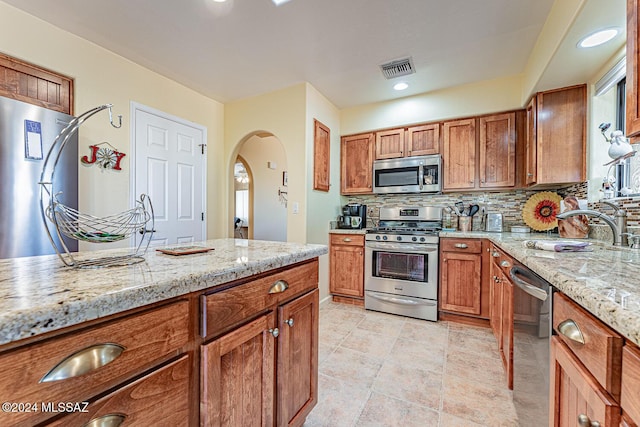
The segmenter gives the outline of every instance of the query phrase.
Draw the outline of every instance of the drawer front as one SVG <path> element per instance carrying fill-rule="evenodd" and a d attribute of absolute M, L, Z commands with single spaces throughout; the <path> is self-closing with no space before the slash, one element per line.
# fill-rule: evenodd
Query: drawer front
<path fill-rule="evenodd" d="M 17 402 L 52 402 L 83 401 L 151 367 L 160 360 L 177 355 L 188 342 L 189 334 L 189 312 L 188 301 L 180 301 L 169 305 L 133 315 L 91 328 L 16 349 L 0 356 L 0 387 L 6 400 Z M 0 412 L 0 425 L 29 424 L 49 418 L 52 414 L 42 413 L 10 413 Z M 40 382 L 52 369 L 66 361 L 70 368 L 61 372 L 59 377 L 70 376 L 71 378 Z M 84 373 L 76 371 L 77 366 L 88 366 L 95 360 L 107 360 L 113 358 L 111 362 Z M 125 348 L 118 356 L 117 348 L 113 344 Z"/>
<path fill-rule="evenodd" d="M 624 411 L 629 417 L 637 422 L 640 422 L 640 351 L 637 347 L 633 348 L 629 345 L 626 345 L 623 350 L 621 396 L 621 405 Z"/>
<path fill-rule="evenodd" d="M 619 399 L 620 395 L 620 382 L 623 339 L 614 331 L 561 293 L 554 293 L 553 323 L 554 329 L 565 343 L 569 346 L 576 356 L 599 382 L 614 398 Z M 583 340 L 583 344 L 575 340 Z"/>
<path fill-rule="evenodd" d="M 441 251 L 452 252 L 477 253 L 481 253 L 482 247 L 482 241 L 479 239 L 462 239 L 446 238 L 440 240 Z"/>
<path fill-rule="evenodd" d="M 94 402 L 90 402 L 87 406 L 87 412 L 77 412 L 63 417 L 48 425 L 53 426 L 84 426 L 99 419 L 103 421 L 102 425 L 114 426 L 118 420 L 124 420 L 121 425 L 160 426 L 187 426 L 189 419 L 189 377 L 190 361 L 188 357 L 184 357 L 167 365 L 124 387 Z M 112 425 L 106 422 L 112 420 Z"/>
<path fill-rule="evenodd" d="M 360 246 L 364 246 L 365 239 L 364 235 L 352 234 L 331 234 L 330 243 L 332 245 L 339 245 Z"/>
<path fill-rule="evenodd" d="M 202 308 L 203 312 L 202 321 L 202 337 L 209 337 L 216 336 L 252 318 L 256 315 L 266 310 L 318 286 L 318 260 L 290 268 L 278 273 L 272 274 L 262 278 L 218 292 L 202 296 Z"/>

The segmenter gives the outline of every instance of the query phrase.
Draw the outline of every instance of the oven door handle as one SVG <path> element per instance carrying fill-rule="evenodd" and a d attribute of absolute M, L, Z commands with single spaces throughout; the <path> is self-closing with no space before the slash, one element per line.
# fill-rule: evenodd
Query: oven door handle
<path fill-rule="evenodd" d="M 514 284 L 528 294 L 542 301 L 546 301 L 548 297 L 548 293 L 544 290 L 537 286 L 530 284 L 516 276 L 519 274 L 525 277 L 530 278 L 532 277 L 527 277 L 527 271 L 517 266 L 514 266 L 510 269 L 509 274 L 510 278 L 513 280 Z"/>
<path fill-rule="evenodd" d="M 404 298 L 396 296 L 389 296 L 370 291 L 367 291 L 367 295 L 378 300 L 395 304 L 410 306 L 435 306 L 436 304 L 435 302 L 428 300 L 422 301 L 418 301 L 411 299 Z"/>
<path fill-rule="evenodd" d="M 435 244 L 422 244 L 400 243 L 389 242 L 381 243 L 369 241 L 365 243 L 365 249 L 371 249 L 382 250 L 387 252 L 410 253 L 430 253 L 438 251 L 438 245 L 434 243 Z"/>

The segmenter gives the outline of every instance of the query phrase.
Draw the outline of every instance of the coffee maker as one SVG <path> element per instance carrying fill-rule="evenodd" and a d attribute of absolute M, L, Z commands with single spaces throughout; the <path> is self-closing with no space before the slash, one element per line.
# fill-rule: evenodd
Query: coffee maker
<path fill-rule="evenodd" d="M 366 227 L 366 206 L 358 203 L 350 203 L 343 206 L 342 209 L 342 214 L 338 218 L 338 228 L 345 229 L 361 229 Z"/>

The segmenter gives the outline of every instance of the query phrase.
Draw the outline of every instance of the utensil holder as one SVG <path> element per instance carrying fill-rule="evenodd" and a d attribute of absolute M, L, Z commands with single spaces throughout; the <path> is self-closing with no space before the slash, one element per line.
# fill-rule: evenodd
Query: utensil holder
<path fill-rule="evenodd" d="M 464 232 L 466 232 L 471 231 L 472 223 L 472 217 L 468 216 L 460 216 L 458 219 L 458 230 Z"/>

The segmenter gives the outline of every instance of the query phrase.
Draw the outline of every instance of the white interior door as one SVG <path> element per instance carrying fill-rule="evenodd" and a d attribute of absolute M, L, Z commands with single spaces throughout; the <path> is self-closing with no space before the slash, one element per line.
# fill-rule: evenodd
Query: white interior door
<path fill-rule="evenodd" d="M 205 148 L 206 128 L 149 108 L 138 104 L 132 104 L 134 159 L 135 187 L 132 194 L 137 200 L 142 193 L 148 195 L 153 206 L 155 222 L 152 245 L 159 246 L 190 243 L 204 240 L 206 235 L 205 209 L 206 203 L 206 152 Z"/>

